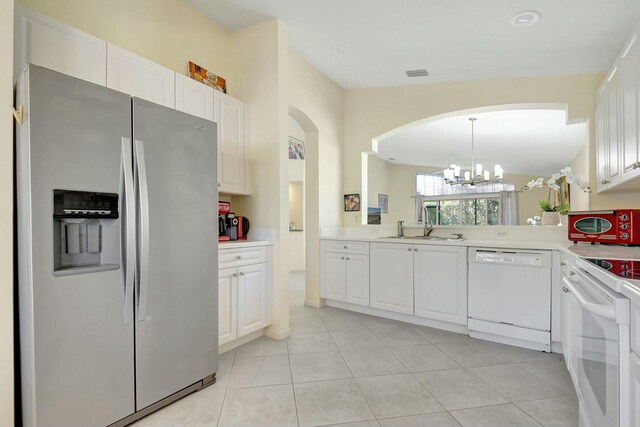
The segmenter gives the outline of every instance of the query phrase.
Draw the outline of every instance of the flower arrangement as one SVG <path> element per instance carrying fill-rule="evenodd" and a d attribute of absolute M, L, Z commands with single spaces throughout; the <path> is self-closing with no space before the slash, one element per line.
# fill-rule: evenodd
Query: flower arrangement
<path fill-rule="evenodd" d="M 549 188 L 549 195 L 547 199 L 538 201 L 542 212 L 558 212 L 563 215 L 567 214 L 570 209 L 570 205 L 568 195 L 568 187 L 564 184 L 571 184 L 576 185 L 584 192 L 590 192 L 591 190 L 587 181 L 579 177 L 573 175 L 571 167 L 565 167 L 558 172 L 553 174 L 546 180 L 542 177 L 536 179 L 531 181 L 524 186 L 521 191 L 525 191 L 546 186 Z M 552 196 L 555 192 L 557 197 Z"/>

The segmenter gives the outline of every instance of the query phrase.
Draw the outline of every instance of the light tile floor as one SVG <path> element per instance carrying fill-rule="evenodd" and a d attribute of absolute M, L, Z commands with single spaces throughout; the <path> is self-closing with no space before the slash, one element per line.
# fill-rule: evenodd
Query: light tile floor
<path fill-rule="evenodd" d="M 279 342 L 263 337 L 222 355 L 216 384 L 187 397 L 139 421 L 135 427 L 244 427 L 330 426 L 373 427 L 478 427 L 555 426 L 572 427 L 578 425 L 577 399 L 562 357 L 472 339 L 467 336 L 331 308 L 315 309 L 303 306 L 303 290 L 293 288 L 291 294 L 291 325 L 294 332 L 288 340 Z"/>

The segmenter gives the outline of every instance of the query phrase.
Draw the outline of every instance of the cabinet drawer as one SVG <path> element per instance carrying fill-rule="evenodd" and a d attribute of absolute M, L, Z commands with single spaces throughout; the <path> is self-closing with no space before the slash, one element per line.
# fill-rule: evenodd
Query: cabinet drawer
<path fill-rule="evenodd" d="M 367 255 L 369 254 L 369 242 L 351 241 L 326 241 L 326 252 L 332 252 L 347 253 Z"/>
<path fill-rule="evenodd" d="M 225 268 L 242 266 L 267 262 L 267 247 L 255 247 L 253 248 L 237 248 L 221 249 L 219 252 L 219 269 Z"/>
<path fill-rule="evenodd" d="M 631 303 L 631 323 L 630 327 L 631 335 L 631 348 L 634 353 L 640 358 L 640 305 Z"/>

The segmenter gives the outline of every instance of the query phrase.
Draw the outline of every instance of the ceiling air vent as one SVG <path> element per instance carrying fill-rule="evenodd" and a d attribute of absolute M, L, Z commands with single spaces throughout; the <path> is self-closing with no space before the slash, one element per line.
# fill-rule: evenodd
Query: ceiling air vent
<path fill-rule="evenodd" d="M 419 69 L 417 70 L 410 70 L 406 71 L 407 76 L 412 78 L 415 77 L 425 77 L 430 75 L 426 69 Z"/>

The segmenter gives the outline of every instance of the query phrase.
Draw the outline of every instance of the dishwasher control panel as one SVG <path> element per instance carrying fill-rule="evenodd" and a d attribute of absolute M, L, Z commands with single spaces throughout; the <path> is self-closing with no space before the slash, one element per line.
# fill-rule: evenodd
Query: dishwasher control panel
<path fill-rule="evenodd" d="M 506 252 L 494 251 L 488 252 L 480 251 L 476 251 L 474 260 L 477 262 L 486 263 L 495 263 L 519 265 L 540 266 L 543 264 L 543 258 L 541 254 L 535 253 L 511 252 Z"/>

